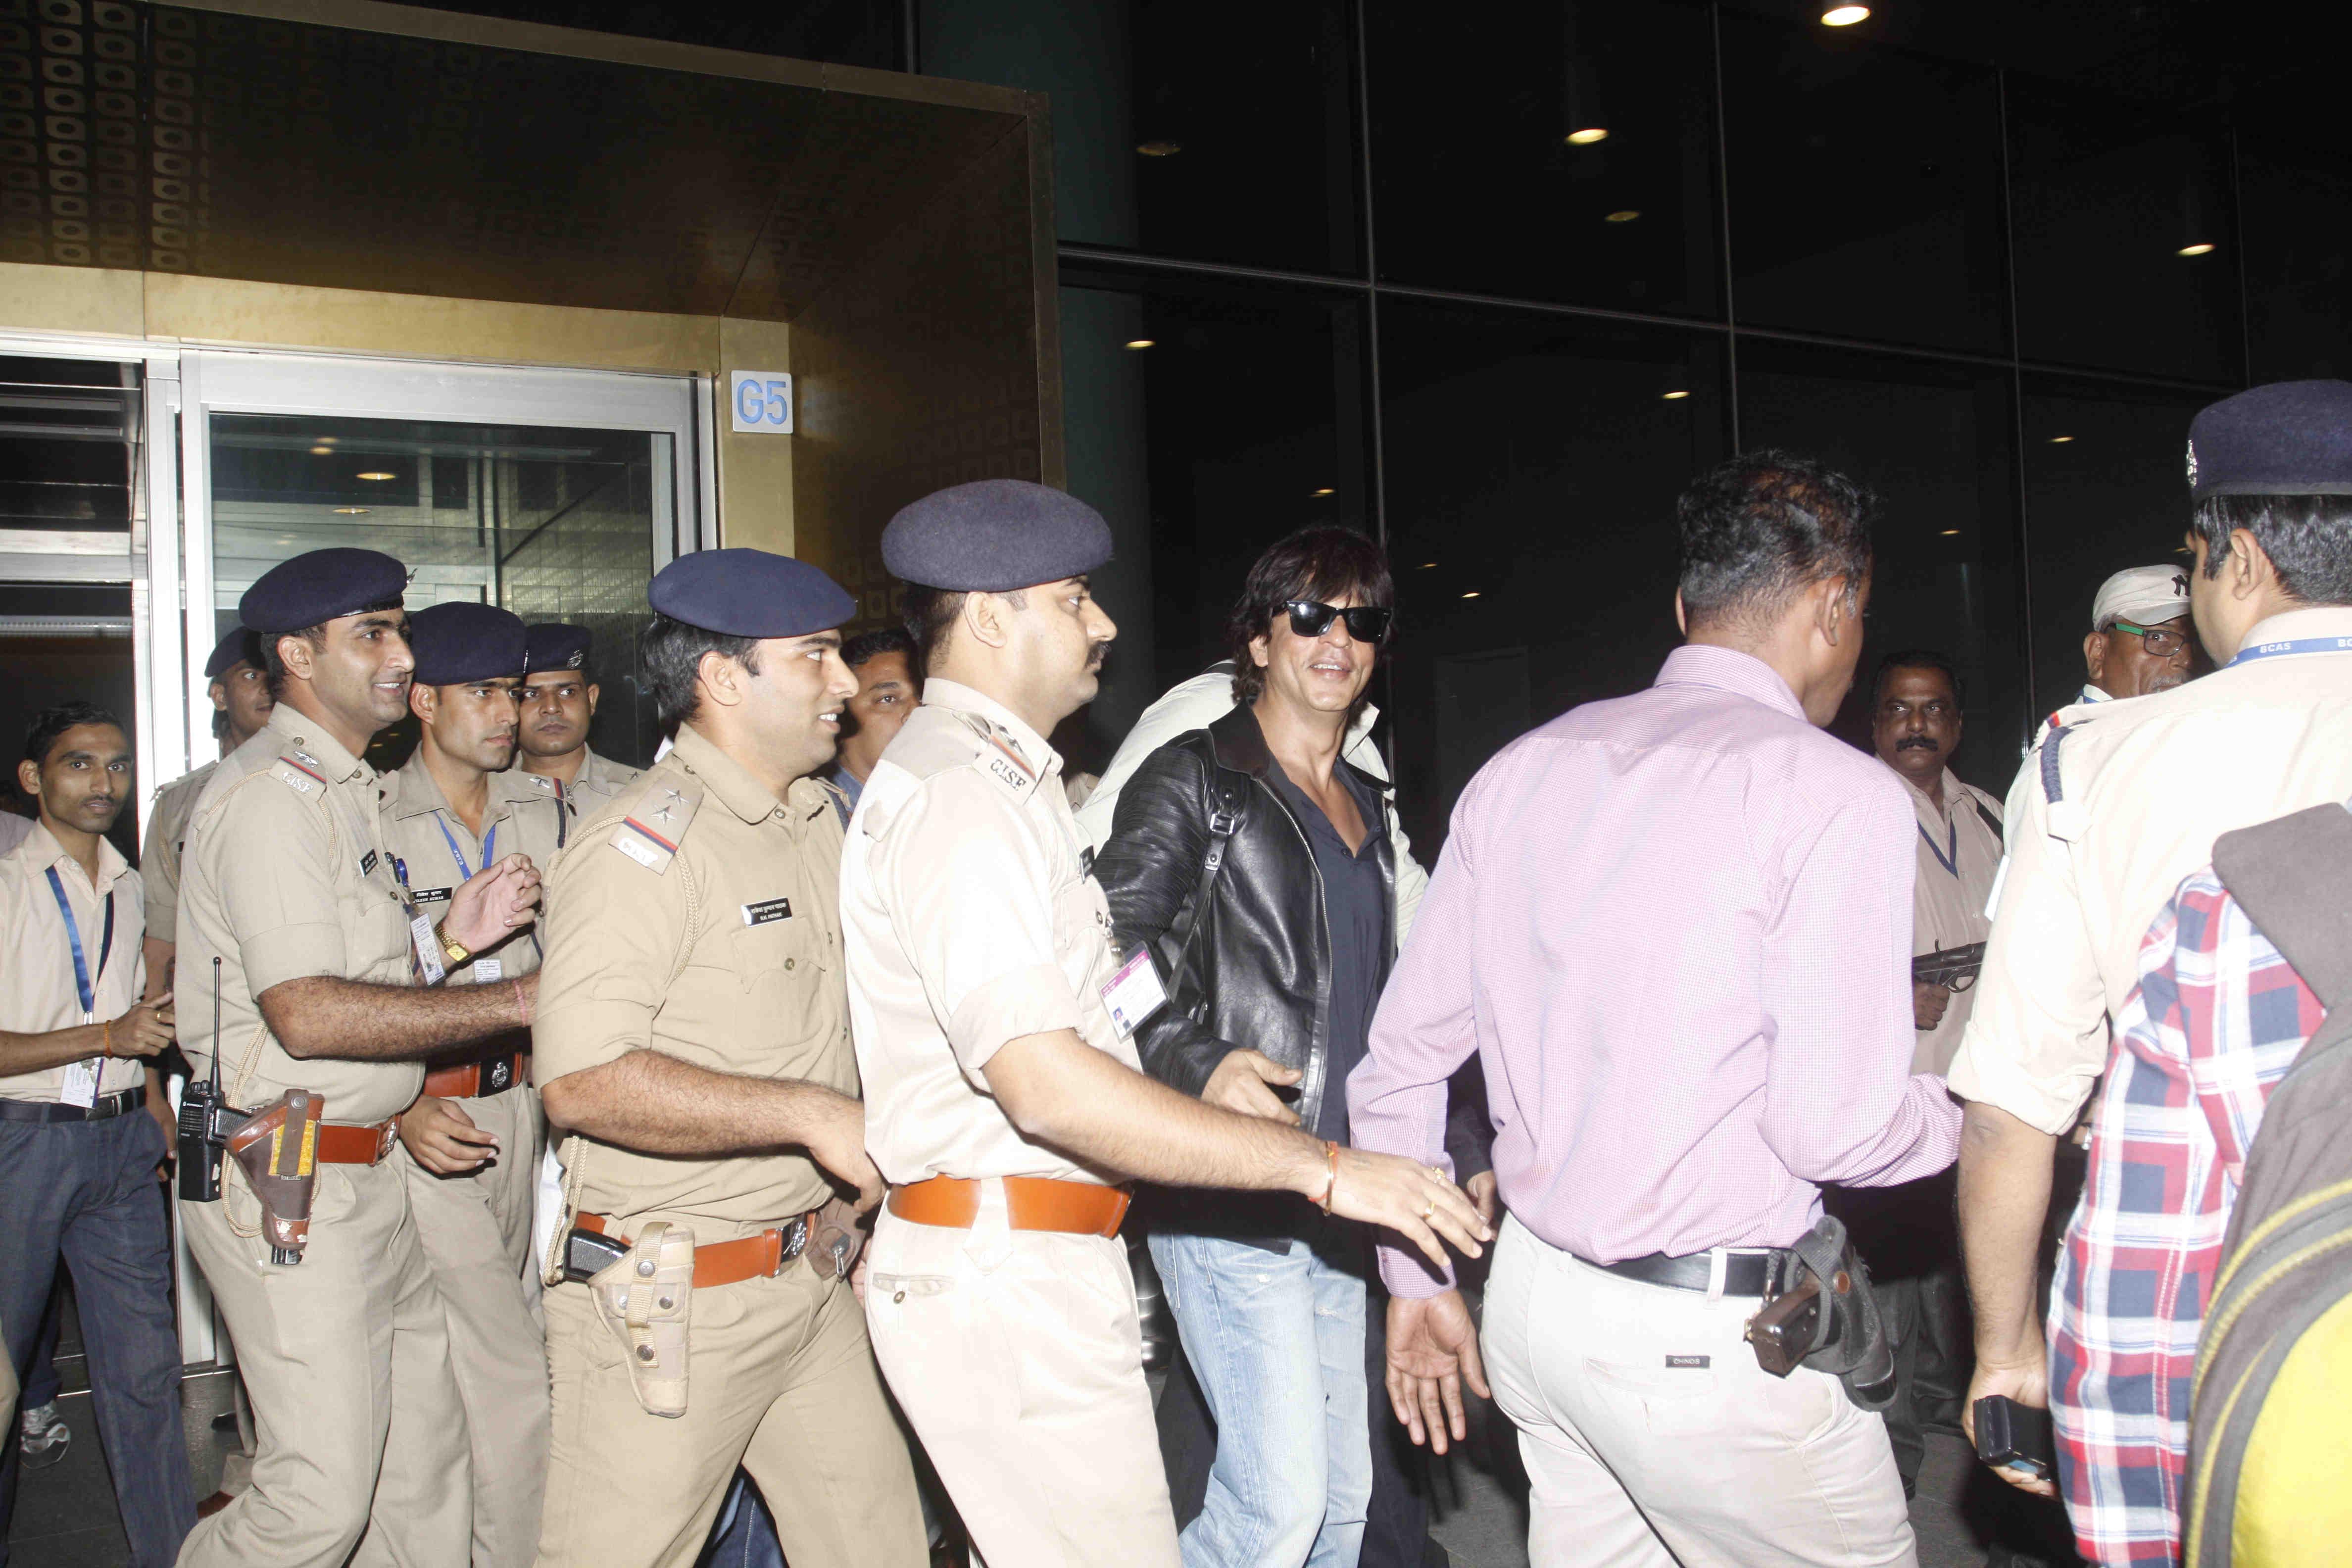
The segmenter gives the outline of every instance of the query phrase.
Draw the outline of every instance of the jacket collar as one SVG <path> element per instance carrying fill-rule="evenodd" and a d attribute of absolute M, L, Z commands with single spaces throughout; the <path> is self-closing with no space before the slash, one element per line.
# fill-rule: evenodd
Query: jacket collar
<path fill-rule="evenodd" d="M 1252 705 L 1239 703 L 1207 728 L 1213 758 L 1218 764 L 1262 780 L 1275 765 Z M 1393 785 L 1361 770 L 1347 759 L 1343 752 L 1337 764 L 1377 796 L 1391 793 Z M 1354 740 L 1352 731 L 1348 744 Z"/>

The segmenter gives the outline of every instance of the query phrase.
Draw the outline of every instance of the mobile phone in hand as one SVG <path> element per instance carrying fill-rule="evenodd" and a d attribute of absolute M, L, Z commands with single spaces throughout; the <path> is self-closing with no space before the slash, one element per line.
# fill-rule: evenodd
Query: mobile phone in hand
<path fill-rule="evenodd" d="M 2054 1434 L 2049 1410 L 2025 1405 L 2000 1395 L 1990 1395 L 1977 1400 L 1974 1408 L 1977 1453 L 1981 1461 L 1993 1467 L 2021 1469 L 2039 1479 L 2049 1479 L 2054 1472 Z"/>

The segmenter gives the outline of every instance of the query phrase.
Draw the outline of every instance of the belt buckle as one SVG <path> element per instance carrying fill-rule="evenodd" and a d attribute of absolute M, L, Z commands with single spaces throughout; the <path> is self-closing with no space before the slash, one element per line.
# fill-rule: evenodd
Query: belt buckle
<path fill-rule="evenodd" d="M 805 1214 L 797 1216 L 784 1226 L 778 1228 L 781 1240 L 779 1261 L 776 1272 L 780 1274 L 786 1266 L 798 1259 L 805 1249 L 810 1235 L 809 1216 Z"/>
<path fill-rule="evenodd" d="M 477 1087 L 484 1093 L 502 1092 L 513 1083 L 514 1056 L 509 1052 L 478 1068 L 478 1082 Z"/>
<path fill-rule="evenodd" d="M 388 1157 L 398 1135 L 398 1118 L 391 1118 L 380 1124 L 378 1128 L 378 1143 L 373 1163 L 379 1163 Z"/>

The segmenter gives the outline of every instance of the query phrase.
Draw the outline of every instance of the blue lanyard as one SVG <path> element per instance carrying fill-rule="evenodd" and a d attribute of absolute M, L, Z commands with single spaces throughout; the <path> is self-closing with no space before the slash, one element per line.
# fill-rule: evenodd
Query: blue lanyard
<path fill-rule="evenodd" d="M 1918 827 L 1919 835 L 1946 871 L 1957 878 L 1958 874 L 1957 867 L 1957 849 L 1958 846 L 1957 819 L 1948 824 L 1950 845 L 1949 853 L 1937 845 L 1923 825 L 1914 824 Z"/>
<path fill-rule="evenodd" d="M 445 837 L 458 870 L 461 881 L 468 879 L 474 875 L 458 844 L 444 818 L 436 811 L 435 819 Z M 486 868 L 495 861 L 495 842 L 497 827 L 493 823 L 483 841 L 483 864 Z"/>
<path fill-rule="evenodd" d="M 79 928 L 56 867 L 50 866 L 46 872 L 68 933 L 78 995 L 87 1023 L 95 1017 L 94 981 L 87 963 Z M 105 921 L 97 975 L 101 979 L 110 952 L 116 918 L 111 889 L 104 895 Z"/>
<path fill-rule="evenodd" d="M 2231 668 L 2266 658 L 2321 653 L 2352 652 L 2352 636 L 2338 636 L 2273 642 L 2253 645 L 2242 648 L 2226 668 Z"/>

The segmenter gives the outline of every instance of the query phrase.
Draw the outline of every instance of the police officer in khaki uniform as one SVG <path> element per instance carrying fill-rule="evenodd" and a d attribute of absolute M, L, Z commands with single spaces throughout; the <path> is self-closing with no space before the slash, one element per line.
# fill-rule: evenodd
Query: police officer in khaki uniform
<path fill-rule="evenodd" d="M 543 1131 L 537 1094 L 528 1082 L 529 1031 L 516 1029 L 428 1064 L 423 1094 L 400 1118 L 404 1161 L 422 1244 L 448 1316 L 453 1372 L 465 1405 L 473 1458 L 473 1568 L 521 1568 L 536 1555 L 549 1419 L 547 1372 L 530 1237 Z M 553 864 L 562 805 L 551 780 L 508 770 L 516 752 L 517 689 L 526 659 L 524 623 L 504 608 L 458 601 L 416 611 L 408 633 L 415 663 L 409 701 L 422 729 L 416 752 L 382 787 L 383 830 L 398 874 L 416 908 L 437 912 L 479 868 L 518 851 L 541 868 Z M 540 966 L 539 935 L 530 931 L 451 972 L 447 984 L 491 984 L 532 973 Z"/>
<path fill-rule="evenodd" d="M 908 718 L 867 779 L 843 857 L 843 908 L 859 1065 L 869 1100 L 866 1144 L 892 1190 L 876 1230 L 866 1301 L 877 1357 L 983 1557 L 998 1565 L 1176 1564 L 1176 1533 L 1144 1375 L 1129 1264 L 1118 1237 L 1129 1176 L 1193 1185 L 1296 1191 L 1346 1216 L 1391 1226 L 1441 1259 L 1440 1235 L 1474 1255 L 1489 1234 L 1467 1197 L 1430 1167 L 1321 1142 L 1288 1124 L 1213 1108 L 1141 1075 L 1130 1031 L 1158 1003 L 1158 977 L 1147 955 L 1123 966 L 1045 735 L 1091 697 L 1114 626 L 1090 597 L 1086 576 L 1110 558 L 1109 529 L 1091 507 L 1035 483 L 992 479 L 951 488 L 906 508 L 884 532 L 885 562 L 909 584 L 908 620 L 925 651 L 925 705 Z"/>
<path fill-rule="evenodd" d="M 2189 479 L 2195 508 L 2187 584 L 2197 636 L 2219 668 L 2213 674 L 2156 694 L 2063 709 L 2013 788 L 1987 959 L 1969 1026 L 1948 1075 L 1949 1088 L 1969 1103 L 1959 1161 L 1959 1215 L 1976 1325 L 1978 1368 L 1963 1414 L 1988 1394 L 2045 1405 L 2047 1345 L 2036 1306 L 2038 1266 L 2056 1140 L 2073 1126 L 2109 1057 L 2110 1025 L 2137 984 L 2142 940 L 2184 879 L 2208 866 L 2220 834 L 2352 795 L 2352 383 L 2316 381 L 2269 384 L 2210 405 L 2190 425 Z M 2027 1489 L 2053 1489 L 2004 1470 Z"/>
<path fill-rule="evenodd" d="M 152 996 L 167 988 L 175 942 L 180 863 L 188 819 L 203 789 L 219 764 L 215 760 L 161 787 L 150 816 L 141 863 L 145 892 L 147 989 Z M 214 731 L 224 760 L 265 726 L 273 705 L 257 637 L 240 626 L 221 637 L 204 668 L 215 710 Z"/>
<path fill-rule="evenodd" d="M 394 1147 L 394 1118 L 415 1100 L 426 1060 L 525 1023 L 536 978 L 450 990 L 438 985 L 451 969 L 513 937 L 534 921 L 539 874 L 515 854 L 464 882 L 439 915 L 411 910 L 380 828 L 376 774 L 360 759 L 371 735 L 405 711 L 411 672 L 400 563 L 373 551 L 311 552 L 271 568 L 243 597 L 240 618 L 259 634 L 278 703 L 264 731 L 221 764 L 197 805 L 185 843 L 179 923 L 183 1047 L 201 1075 L 217 1063 L 223 1100 L 245 1113 L 289 1114 L 296 1089 L 321 1097 L 307 1241 L 293 1262 L 279 1261 L 255 1187 L 236 1158 L 225 1162 L 217 1201 L 180 1200 L 184 1232 L 234 1338 L 261 1434 L 250 1489 L 194 1529 L 180 1568 L 461 1564 L 468 1558 L 470 1481 L 464 1412 L 450 1372 L 448 1334 Z"/>
<path fill-rule="evenodd" d="M 564 1273 L 544 1296 L 555 1420 L 539 1561 L 550 1568 L 693 1563 L 740 1463 L 761 1487 L 793 1567 L 922 1565 L 927 1554 L 910 1461 L 882 1391 L 849 1279 L 854 1212 L 839 1191 L 877 1198 L 849 1033 L 835 904 L 842 825 L 814 773 L 833 758 L 844 701 L 855 689 L 834 628 L 856 612 L 853 599 L 813 566 L 758 551 L 730 548 L 681 557 L 654 579 L 645 660 L 675 748 L 614 805 L 578 825 L 552 875 L 543 1013 L 535 1028 L 535 1070 L 551 1121 L 577 1131 L 565 1143 Z"/>
<path fill-rule="evenodd" d="M 593 635 L 586 627 L 559 623 L 540 623 L 528 627 L 527 670 L 520 689 L 520 765 L 525 772 L 549 779 L 567 808 L 566 831 L 612 804 L 639 775 L 639 771 L 601 756 L 590 748 L 587 741 L 601 693 L 599 685 L 589 678 L 586 666 L 593 648 Z"/>

